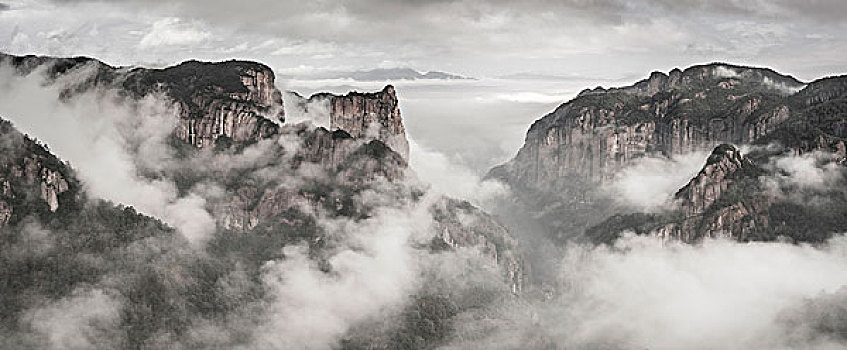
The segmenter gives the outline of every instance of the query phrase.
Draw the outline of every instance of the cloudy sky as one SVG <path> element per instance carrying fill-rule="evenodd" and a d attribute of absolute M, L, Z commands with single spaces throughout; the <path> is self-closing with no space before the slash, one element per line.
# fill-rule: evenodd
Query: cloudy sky
<path fill-rule="evenodd" d="M 847 72 L 847 18 L 847 2 L 840 0 L 537 0 L 519 1 L 497 0 L 330 0 L 184 1 L 146 0 L 93 1 L 77 0 L 0 0 L 0 51 L 16 54 L 89 55 L 114 65 L 164 66 L 191 58 L 214 60 L 237 58 L 261 61 L 273 67 L 280 77 L 279 87 L 307 94 L 320 90 L 342 92 L 354 89 L 379 89 L 386 81 L 363 82 L 347 78 L 349 72 L 379 68 L 409 67 L 421 71 L 442 71 L 477 78 L 473 80 L 438 80 L 392 81 L 397 87 L 409 135 L 421 147 L 443 153 L 455 162 L 479 172 L 510 157 L 517 150 L 530 123 L 586 87 L 627 85 L 653 72 L 715 61 L 770 67 L 803 80 Z"/>

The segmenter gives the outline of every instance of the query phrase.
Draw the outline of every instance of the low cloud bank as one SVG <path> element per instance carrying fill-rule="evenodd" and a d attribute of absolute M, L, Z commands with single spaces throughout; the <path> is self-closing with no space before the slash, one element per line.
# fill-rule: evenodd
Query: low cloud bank
<path fill-rule="evenodd" d="M 167 143 L 178 119 L 172 103 L 161 97 L 149 96 L 136 102 L 120 97 L 116 91 L 93 89 L 62 99 L 64 93 L 95 73 L 93 66 L 84 66 L 49 83 L 44 76 L 46 65 L 25 76 L 18 75 L 11 67 L 4 65 L 0 68 L 0 111 L 19 128 L 49 145 L 54 153 L 77 170 L 88 191 L 96 197 L 134 206 L 141 212 L 158 217 L 174 226 L 191 241 L 198 242 L 205 240 L 214 230 L 214 220 L 205 208 L 205 200 L 197 194 L 180 195 L 173 180 L 142 177 L 141 171 L 158 171 L 167 165 L 174 152 Z"/>
<path fill-rule="evenodd" d="M 628 236 L 619 240 L 614 247 L 571 246 L 560 261 L 559 293 L 549 292 L 546 301 L 508 304 L 488 312 L 500 315 L 501 320 L 484 327 L 479 319 L 471 319 L 460 327 L 451 349 L 473 349 L 482 344 L 493 349 L 531 348 L 608 349 L 716 349 L 843 348 L 846 312 L 844 307 L 827 309 L 843 300 L 847 283 L 847 238 L 837 237 L 822 247 L 776 243 L 741 243 L 719 240 L 708 240 L 699 245 L 668 243 L 653 238 Z M 487 331 L 487 337 L 481 337 L 468 330 Z"/>
<path fill-rule="evenodd" d="M 612 181 L 605 186 L 607 191 L 621 204 L 638 210 L 651 211 L 666 209 L 674 194 L 699 172 L 703 166 L 709 153 L 704 151 L 675 155 L 669 158 L 663 157 L 646 157 L 635 160 L 631 164 L 619 171 Z"/>
<path fill-rule="evenodd" d="M 449 196 L 468 200 L 477 205 L 486 205 L 496 198 L 508 194 L 508 188 L 505 184 L 494 180 L 484 180 L 470 169 L 452 161 L 442 153 L 422 146 L 413 140 L 410 140 L 410 166 L 420 180 L 431 185 L 434 190 Z"/>

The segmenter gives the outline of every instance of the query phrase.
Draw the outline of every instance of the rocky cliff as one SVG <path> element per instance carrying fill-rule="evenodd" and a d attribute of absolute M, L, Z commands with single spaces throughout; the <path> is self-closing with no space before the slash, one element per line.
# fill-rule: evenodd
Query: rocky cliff
<path fill-rule="evenodd" d="M 730 237 L 740 240 L 747 240 L 753 238 L 753 232 L 763 231 L 769 228 L 768 218 L 765 212 L 774 199 L 762 192 L 758 177 L 763 176 L 767 173 L 732 145 L 724 144 L 715 148 L 701 171 L 686 185 L 675 194 L 674 199 L 679 209 L 680 222 L 670 223 L 656 230 L 655 235 L 667 239 L 675 239 L 690 242 L 706 237 Z"/>
<path fill-rule="evenodd" d="M 676 69 L 667 74 L 657 72 L 630 87 L 586 90 L 533 124 L 527 134 L 525 143 L 513 160 L 491 170 L 488 176 L 507 182 L 518 194 L 518 198 L 527 206 L 526 210 L 539 216 L 554 236 L 571 237 L 614 212 L 613 204 L 599 188 L 635 159 L 647 156 L 665 156 L 712 148 L 722 143 L 742 144 L 775 142 L 792 145 L 796 150 L 835 149 L 843 148 L 845 111 L 840 103 L 842 94 L 840 78 L 825 79 L 806 85 L 789 76 L 779 74 L 771 70 L 716 63 L 680 70 Z M 566 223 L 555 220 L 562 217 L 573 218 Z"/>
<path fill-rule="evenodd" d="M 674 196 L 685 216 L 692 216 L 701 214 L 716 201 L 729 187 L 734 179 L 739 177 L 740 172 L 753 172 L 752 176 L 756 175 L 756 165 L 742 154 L 736 147 L 728 144 L 724 144 L 715 148 L 707 160 L 702 170 L 681 189 Z"/>
<path fill-rule="evenodd" d="M 641 213 L 617 215 L 587 230 L 586 235 L 592 242 L 610 243 L 623 232 L 630 232 L 686 242 L 696 242 L 704 238 L 726 238 L 741 241 L 758 241 L 785 240 L 793 242 L 820 242 L 847 228 L 844 186 L 847 169 L 843 165 L 844 157 L 831 153 L 817 153 L 818 169 L 827 169 L 830 173 L 829 183 L 818 183 L 813 186 L 801 185 L 805 180 L 790 176 L 810 176 L 810 174 L 795 175 L 785 174 L 786 170 L 773 165 L 784 161 L 809 161 L 808 155 L 799 157 L 791 148 L 778 153 L 755 151 L 751 157 L 744 156 L 735 146 L 724 144 L 715 148 L 701 171 L 676 193 L 666 212 L 649 214 Z"/>
<path fill-rule="evenodd" d="M 544 188 L 561 177 L 571 176 L 590 181 L 608 179 L 631 160 L 652 153 L 675 154 L 712 147 L 721 142 L 748 143 L 765 134 L 789 117 L 791 102 L 782 100 L 788 91 L 799 90 L 803 84 L 788 76 L 783 76 L 768 70 L 718 64 L 690 67 L 684 71 L 674 70 L 668 75 L 656 72 L 647 79 L 625 88 L 587 90 L 571 101 L 560 106 L 553 112 L 535 122 L 528 131 L 525 143 L 514 160 L 492 170 L 492 175 L 533 188 Z"/>
<path fill-rule="evenodd" d="M 308 99 L 301 99 L 297 105 L 306 112 L 309 105 L 324 104 L 329 120 L 328 130 L 343 130 L 353 137 L 379 140 L 406 159 L 409 155 L 409 149 L 395 88 L 391 85 L 387 85 L 382 91 L 368 93 L 352 92 L 345 95 L 337 95 L 326 93 L 315 94 Z"/>
<path fill-rule="evenodd" d="M 179 121 L 172 138 L 157 144 L 175 155 L 152 171 L 138 171 L 137 177 L 175 186 L 177 199 L 198 198 L 203 204 L 197 208 L 210 214 L 217 223 L 201 247 L 193 247 L 174 230 L 129 208 L 86 197 L 70 169 L 35 142 L 26 138 L 0 153 L 0 238 L 3 247 L 35 247 L 36 251 L 19 256 L 0 249 L 0 322 L 26 328 L 23 310 L 69 298 L 96 288 L 115 300 L 115 343 L 103 345 L 112 348 L 143 348 L 184 341 L 195 348 L 230 347 L 215 340 L 197 339 L 192 331 L 207 321 L 238 315 L 257 325 L 270 316 L 254 307 L 272 303 L 273 291 L 263 280 L 269 263 L 287 263 L 286 247 L 295 245 L 307 250 L 309 262 L 330 281 L 342 273 L 331 259 L 341 252 L 361 252 L 357 237 L 349 238 L 347 229 L 377 218 L 386 210 L 422 212 L 420 232 L 431 236 L 414 237 L 412 256 L 443 256 L 459 250 L 486 264 L 463 267 L 484 270 L 486 278 L 501 273 L 505 283 L 474 284 L 442 296 L 447 282 L 428 275 L 422 284 L 429 288 L 410 298 L 412 311 L 448 305 L 454 311 L 426 316 L 428 322 L 448 325 L 455 313 L 480 306 L 479 290 L 497 289 L 489 294 L 511 299 L 525 288 L 527 266 L 521 257 L 521 246 L 495 218 L 466 202 L 431 194 L 425 184 L 407 180 L 408 147 L 396 93 L 392 86 L 375 93 L 352 93 L 342 96 L 320 94 L 312 99 L 326 101 L 331 122 L 327 128 L 283 121 L 280 95 L 273 87 L 273 73 L 263 65 L 247 62 L 202 63 L 193 61 L 163 69 L 115 68 L 87 58 L 69 59 L 3 56 L 1 64 L 11 64 L 21 74 L 44 74 L 44 85 L 62 83 L 64 103 L 91 89 L 118 91 L 119 99 L 136 99 L 155 95 L 174 105 Z M 401 324 L 378 328 L 402 344 L 423 334 L 431 345 L 448 338 L 449 328 L 433 332 L 431 327 L 418 327 L 420 313 L 410 312 Z M 1 147 L 18 134 L 6 123 L 0 131 Z M 36 339 L 27 348 L 47 348 Z M 365 342 L 379 344 L 383 339 L 369 337 Z M 249 339 L 249 330 L 232 339 Z M 47 295 L 49 300 L 26 298 Z M 34 229 L 38 242 L 31 243 Z M 368 345 L 363 348 L 387 348 Z"/>
<path fill-rule="evenodd" d="M 176 101 L 180 117 L 180 123 L 175 133 L 178 138 L 197 147 L 213 147 L 218 138 L 225 137 L 237 143 L 253 143 L 276 134 L 278 130 L 278 124 L 284 122 L 284 112 L 281 92 L 275 87 L 274 74 L 269 67 L 255 62 L 231 61 L 214 63 L 194 61 L 188 61 L 175 66 L 162 69 L 134 69 L 128 72 L 122 87 L 141 95 L 158 92 L 163 92 Z"/>
<path fill-rule="evenodd" d="M 79 193 L 79 183 L 73 178 L 72 171 L 63 163 L 50 154 L 45 147 L 28 137 L 17 132 L 8 121 L 0 119 L 0 169 L 0 228 L 8 224 L 16 224 L 28 216 L 33 215 L 37 216 L 48 213 L 55 213 L 70 202 L 75 202 Z"/>
<path fill-rule="evenodd" d="M 526 263 L 521 255 L 519 242 L 510 235 L 507 228 L 500 224 L 488 214 L 468 202 L 444 197 L 430 207 L 436 222 L 435 229 L 438 235 L 432 240 L 435 247 L 441 246 L 456 249 L 462 247 L 478 247 L 483 254 L 490 259 L 492 264 L 503 268 L 512 293 L 518 294 L 522 292 L 524 285 L 528 280 L 530 266 Z"/>
<path fill-rule="evenodd" d="M 19 74 L 43 74 L 48 81 L 72 74 L 77 76 L 64 87 L 63 96 L 68 99 L 75 94 L 97 88 L 116 89 L 129 96 L 141 97 L 153 94 L 162 94 L 173 102 L 180 118 L 175 135 L 181 140 L 198 147 L 211 147 L 220 137 L 236 143 L 249 144 L 269 137 L 278 133 L 278 125 L 284 121 L 284 111 L 281 92 L 275 87 L 275 75 L 270 68 L 260 63 L 241 61 L 211 62 L 188 61 L 175 66 L 159 69 L 112 67 L 94 59 L 84 57 L 60 58 L 37 56 L 14 56 L 0 53 L 0 64 L 7 63 L 16 68 Z"/>

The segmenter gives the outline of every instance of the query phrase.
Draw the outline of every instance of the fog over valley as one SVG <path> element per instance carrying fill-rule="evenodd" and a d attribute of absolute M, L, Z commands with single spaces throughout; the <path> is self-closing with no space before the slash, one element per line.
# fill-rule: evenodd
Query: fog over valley
<path fill-rule="evenodd" d="M 734 0 L 684 1 L 642 0 L 562 1 L 435 0 L 431 1 L 276 1 L 0 0 L 0 349 L 90 350 L 95 349 L 842 349 L 847 346 L 847 70 L 846 5 L 840 1 Z"/>

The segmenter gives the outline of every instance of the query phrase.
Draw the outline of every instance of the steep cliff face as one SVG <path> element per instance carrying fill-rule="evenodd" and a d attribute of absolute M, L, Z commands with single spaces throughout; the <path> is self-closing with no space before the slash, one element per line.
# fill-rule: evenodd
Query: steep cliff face
<path fill-rule="evenodd" d="M 52 155 L 42 146 L 28 137 L 17 132 L 8 121 L 0 119 L 0 168 L 0 227 L 18 222 L 29 215 L 38 215 L 57 212 L 61 208 L 71 202 L 76 202 L 79 190 L 79 183 L 72 179 L 72 172 L 67 166 Z"/>
<path fill-rule="evenodd" d="M 182 192 L 211 183 L 220 193 L 203 194 L 220 230 L 234 236 L 304 231 L 281 240 L 289 243 L 304 239 L 313 243 L 320 241 L 319 229 L 312 227 L 318 216 L 348 220 L 362 220 L 374 215 L 375 205 L 367 198 L 386 196 L 394 203 L 414 203 L 425 190 L 405 183 L 409 150 L 396 92 L 392 85 L 373 93 L 353 92 L 342 96 L 319 94 L 288 107 L 305 109 L 320 103 L 327 108 L 328 128 L 284 122 L 282 94 L 274 88 L 274 73 L 263 64 L 237 61 L 211 63 L 191 61 L 163 69 L 115 68 L 89 58 L 64 59 L 60 58 L 3 56 L 23 75 L 44 71 L 48 83 L 65 75 L 77 73 L 87 79 L 70 85 L 64 96 L 69 99 L 78 93 L 97 88 L 116 89 L 124 96 L 132 99 L 160 93 L 174 102 L 180 120 L 174 132 L 175 138 L 195 147 L 179 148 L 177 162 L 153 174 L 157 180 L 172 179 Z M 463 210 L 462 217 L 476 217 L 473 221 L 451 221 L 449 225 L 456 236 L 447 244 L 451 247 L 477 247 L 495 264 L 503 267 L 516 294 L 521 290 L 523 266 L 517 244 L 495 220 L 478 210 L 450 206 L 449 210 Z M 62 192 L 69 186 L 56 174 L 46 172 L 37 174 L 44 180 L 38 185 L 49 211 L 62 206 Z M 248 148 L 252 158 L 263 160 L 234 167 L 213 165 L 244 157 Z M 0 201 L 0 221 L 14 220 L 16 205 Z M 441 210 L 444 218 L 460 215 Z"/>
<path fill-rule="evenodd" d="M 724 144 L 715 148 L 707 160 L 703 169 L 684 187 L 676 193 L 675 197 L 686 216 L 691 216 L 701 214 L 719 198 L 726 190 L 740 171 L 755 172 L 756 165 L 742 155 L 736 147 L 728 144 Z"/>
<path fill-rule="evenodd" d="M 791 103 L 781 100 L 789 91 L 798 90 L 804 85 L 790 77 L 778 75 L 772 71 L 719 64 L 692 67 L 684 71 L 674 70 L 669 75 L 655 73 L 649 78 L 629 87 L 608 90 L 598 89 L 586 91 L 533 124 L 528 132 L 525 144 L 513 160 L 493 170 L 493 174 L 509 181 L 540 189 L 555 183 L 558 178 L 571 176 L 590 181 L 601 181 L 609 178 L 633 159 L 652 153 L 675 154 L 710 148 L 722 142 L 748 143 L 772 130 L 790 116 Z"/>
<path fill-rule="evenodd" d="M 181 140 L 201 148 L 213 146 L 218 138 L 226 137 L 235 142 L 244 143 L 253 143 L 276 134 L 278 130 L 278 124 L 284 121 L 283 103 L 280 91 L 275 88 L 274 74 L 268 66 L 252 62 L 232 61 L 215 63 L 188 61 L 175 66 L 162 69 L 135 69 L 129 72 L 123 84 L 124 88 L 142 95 L 162 91 L 175 100 L 179 109 L 180 122 L 175 134 Z"/>
<path fill-rule="evenodd" d="M 79 77 L 69 82 L 62 94 L 66 97 L 95 88 L 118 89 L 121 93 L 136 97 L 140 97 L 155 93 L 163 94 L 172 100 L 178 110 L 179 122 L 174 134 L 180 139 L 197 147 L 211 147 L 220 138 L 243 144 L 250 144 L 274 135 L 278 132 L 278 125 L 284 121 L 284 111 L 281 92 L 275 87 L 275 75 L 270 68 L 260 63 L 241 61 L 211 62 L 188 61 L 175 66 L 159 69 L 112 67 L 94 59 L 84 57 L 70 58 L 60 58 L 36 56 L 13 56 L 0 53 L 0 63 L 9 63 L 21 74 L 44 74 L 48 82 L 64 75 L 75 74 Z"/>
<path fill-rule="evenodd" d="M 433 205 L 430 209 L 436 222 L 435 228 L 437 235 L 433 240 L 433 245 L 437 247 L 442 246 L 454 249 L 462 247 L 476 247 L 491 261 L 492 265 L 502 267 L 512 292 L 517 294 L 522 291 L 529 274 L 529 266 L 523 259 L 520 252 L 519 243 L 509 234 L 508 230 L 489 215 L 468 202 L 444 197 Z"/>
<path fill-rule="evenodd" d="M 847 171 L 843 164 L 843 157 L 833 153 L 819 153 L 817 169 L 827 169 L 830 173 L 828 183 L 818 182 L 813 185 L 802 185 L 809 179 L 795 178 L 791 176 L 819 176 L 810 168 L 811 173 L 790 175 L 783 169 L 772 165 L 781 162 L 807 162 L 812 159 L 792 153 L 791 149 L 746 157 L 734 146 L 724 144 L 715 148 L 701 171 L 673 197 L 675 209 L 668 212 L 653 214 L 638 213 L 615 216 L 587 230 L 586 235 L 591 241 L 609 243 L 625 231 L 685 242 L 696 242 L 705 238 L 726 238 L 741 241 L 759 241 L 786 240 L 794 242 L 820 242 L 847 229 L 844 184 Z M 754 158 L 766 165 L 760 165 L 750 158 Z"/>
<path fill-rule="evenodd" d="M 648 78 L 628 87 L 586 90 L 551 113 L 535 122 L 528 131 L 524 145 L 512 160 L 491 170 L 488 176 L 506 182 L 514 189 L 530 213 L 536 213 L 554 235 L 567 237 L 580 234 L 580 230 L 615 212 L 599 188 L 635 159 L 652 155 L 671 155 L 710 149 L 722 143 L 744 144 L 777 142 L 808 151 L 822 148 L 838 150 L 845 135 L 844 122 L 847 110 L 843 108 L 840 79 L 831 78 L 806 85 L 789 76 L 781 75 L 771 70 L 716 63 L 663 73 L 654 73 Z M 556 222 L 557 217 L 573 218 L 569 223 Z"/>
<path fill-rule="evenodd" d="M 379 92 L 368 93 L 352 92 L 345 95 L 336 95 L 324 93 L 314 95 L 309 98 L 308 102 L 313 103 L 320 101 L 328 102 L 329 130 L 342 130 L 356 138 L 362 138 L 375 139 L 381 141 L 404 158 L 408 160 L 409 152 L 409 146 L 406 137 L 395 89 L 393 86 L 389 85 Z"/>
<path fill-rule="evenodd" d="M 735 146 L 724 144 L 715 148 L 701 171 L 685 186 L 677 192 L 674 198 L 679 209 L 680 221 L 667 224 L 656 230 L 655 235 L 667 239 L 676 239 L 688 242 L 692 242 L 705 237 L 731 237 L 738 240 L 753 239 L 754 233 L 761 230 L 767 230 L 769 225 L 766 210 L 775 199 L 764 193 L 759 183 L 759 177 L 766 174 L 765 170 L 746 157 Z"/>

